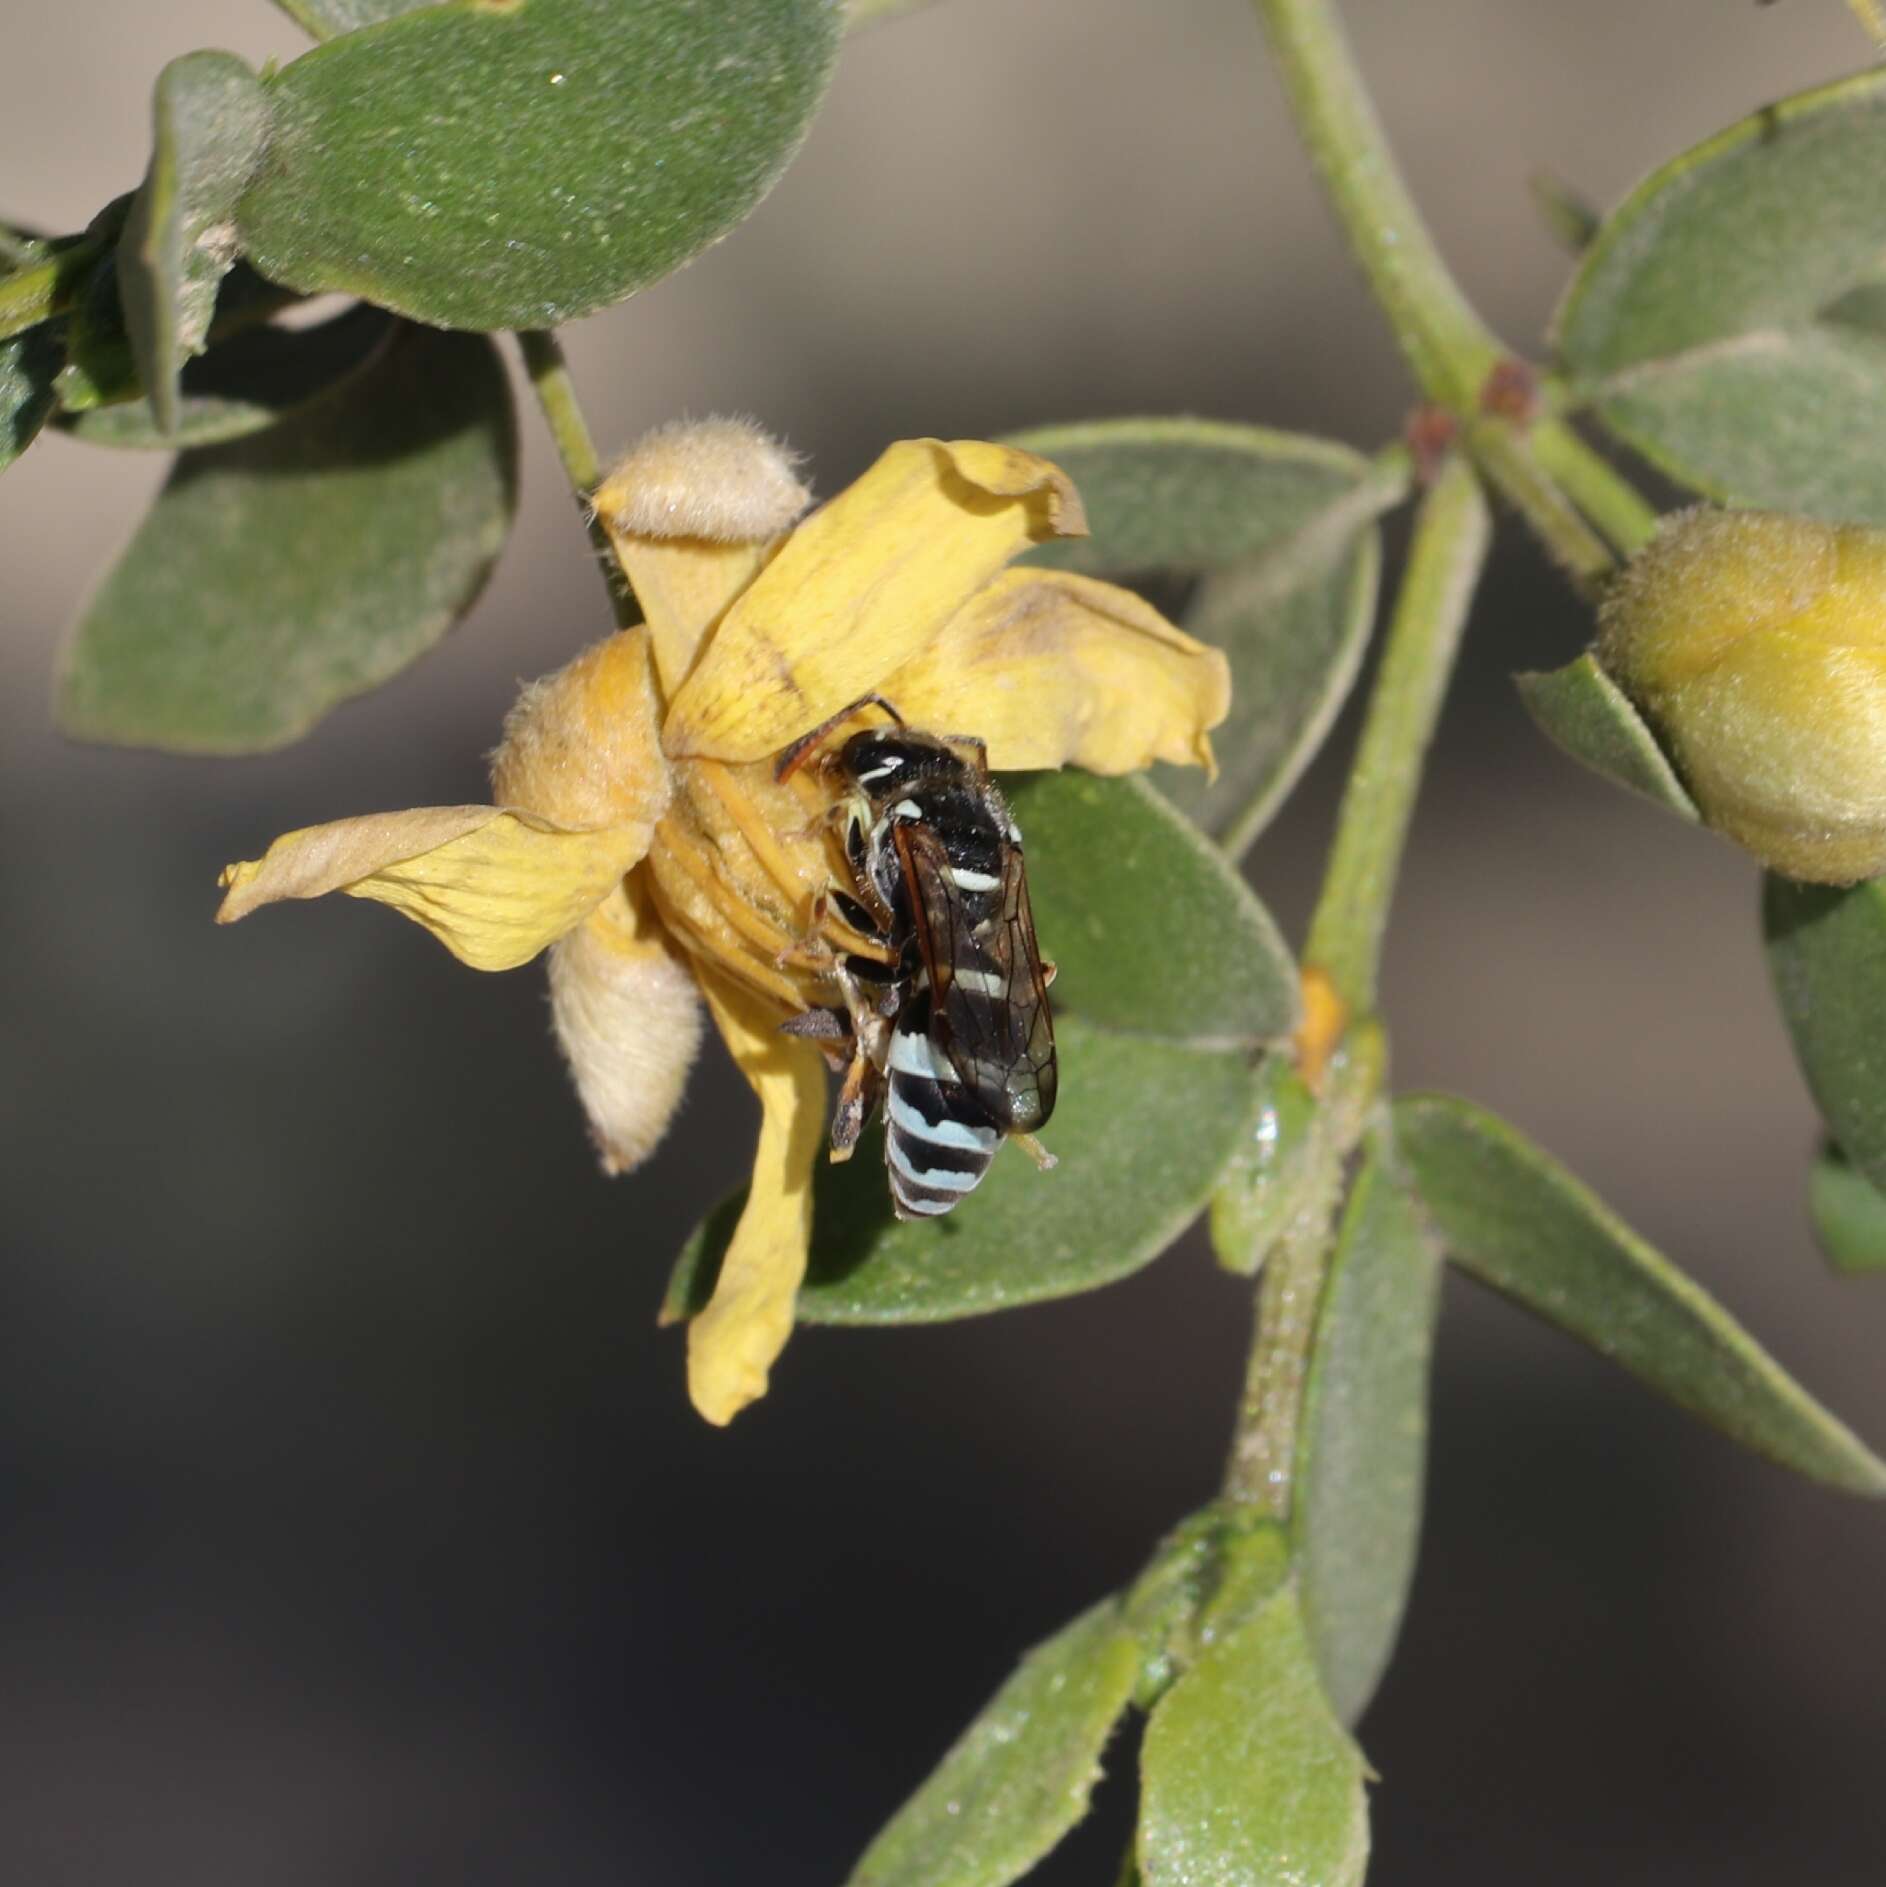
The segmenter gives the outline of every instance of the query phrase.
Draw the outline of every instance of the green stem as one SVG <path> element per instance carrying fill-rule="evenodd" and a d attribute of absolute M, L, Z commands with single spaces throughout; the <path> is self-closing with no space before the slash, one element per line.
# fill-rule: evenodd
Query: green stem
<path fill-rule="evenodd" d="M 1559 487 L 1536 455 L 1533 433 L 1509 420 L 1485 417 L 1467 430 L 1466 444 L 1478 466 L 1506 499 L 1518 509 L 1557 563 L 1589 597 L 1617 567 L 1610 549 Z"/>
<path fill-rule="evenodd" d="M 639 621 L 638 610 L 605 532 L 596 517 L 591 496 L 603 473 L 599 457 L 575 390 L 564 351 L 554 330 L 524 330 L 516 336 L 523 362 L 572 492 L 600 562 L 618 627 L 629 628 Z"/>
<path fill-rule="evenodd" d="M 1225 1498 L 1233 1504 L 1284 1523 L 1290 1519 L 1299 1433 L 1316 1330 L 1349 1158 L 1360 1141 L 1385 1080 L 1386 1048 L 1381 1028 L 1367 1021 L 1352 1028 L 1326 1070 L 1307 1155 L 1308 1171 L 1287 1228 L 1265 1260 L 1257 1297 L 1255 1330 L 1224 1483 Z"/>
<path fill-rule="evenodd" d="M 1533 453 L 1541 469 L 1601 531 L 1618 553 L 1627 558 L 1644 548 L 1657 529 L 1658 516 L 1653 506 L 1566 422 L 1549 418 L 1534 425 L 1530 433 Z"/>
<path fill-rule="evenodd" d="M 1289 1517 L 1299 1426 L 1345 1168 L 1382 1084 L 1386 1049 L 1373 1017 L 1382 940 L 1424 762 L 1490 537 L 1490 518 L 1476 469 L 1458 455 L 1445 463 L 1417 510 L 1414 536 L 1337 825 L 1324 886 L 1310 927 L 1304 966 L 1328 978 L 1352 1022 L 1324 1075 L 1308 1181 L 1291 1223 L 1264 1263 L 1258 1294 L 1257 1323 L 1225 1481 L 1227 1499 L 1282 1520 Z"/>
<path fill-rule="evenodd" d="M 1401 177 L 1343 31 L 1327 0 L 1253 0 L 1273 47 L 1290 108 L 1354 250 L 1426 397 L 1461 415 L 1474 410 L 1481 387 L 1504 351 L 1462 293 L 1441 256 Z"/>
<path fill-rule="evenodd" d="M 1488 511 L 1474 468 L 1456 457 L 1443 467 L 1417 511 L 1414 535 L 1351 774 L 1342 800 L 1331 857 L 1305 949 L 1305 965 L 1323 971 L 1351 1015 L 1367 1016 L 1374 1007 L 1383 934 L 1424 760 L 1491 535 Z"/>

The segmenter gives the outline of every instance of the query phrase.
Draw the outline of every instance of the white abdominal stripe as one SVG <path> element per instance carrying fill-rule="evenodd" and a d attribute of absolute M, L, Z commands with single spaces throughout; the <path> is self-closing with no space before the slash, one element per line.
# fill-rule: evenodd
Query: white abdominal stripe
<path fill-rule="evenodd" d="M 886 1130 L 886 1154 L 893 1205 L 900 1217 L 933 1217 L 947 1212 L 980 1182 L 1003 1138 L 915 1016 L 894 1032 L 890 1054 Z"/>

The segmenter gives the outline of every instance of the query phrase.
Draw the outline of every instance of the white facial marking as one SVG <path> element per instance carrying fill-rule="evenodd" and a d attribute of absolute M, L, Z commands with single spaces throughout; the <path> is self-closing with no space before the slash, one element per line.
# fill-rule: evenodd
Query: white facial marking
<path fill-rule="evenodd" d="M 890 755 L 883 758 L 872 768 L 859 772 L 855 777 L 859 785 L 868 784 L 885 777 L 900 770 L 904 763 L 900 756 Z"/>
<path fill-rule="evenodd" d="M 958 1084 L 959 1078 L 953 1066 L 927 1035 L 901 1029 L 894 1035 L 888 1062 L 889 1069 L 909 1075 L 926 1077 L 943 1084 Z"/>
<path fill-rule="evenodd" d="M 920 822 L 923 816 L 921 808 L 915 800 L 906 798 L 897 802 L 889 809 L 888 818 L 911 822 Z"/>
<path fill-rule="evenodd" d="M 952 867 L 947 875 L 959 890 L 971 893 L 984 893 L 993 891 L 999 888 L 1001 881 L 997 876 L 961 867 Z"/>
<path fill-rule="evenodd" d="M 892 1123 L 914 1138 L 964 1151 L 992 1152 L 1001 1137 L 993 1127 L 981 1127 L 949 1119 L 932 1122 L 894 1092 L 890 1097 L 888 1111 Z"/>

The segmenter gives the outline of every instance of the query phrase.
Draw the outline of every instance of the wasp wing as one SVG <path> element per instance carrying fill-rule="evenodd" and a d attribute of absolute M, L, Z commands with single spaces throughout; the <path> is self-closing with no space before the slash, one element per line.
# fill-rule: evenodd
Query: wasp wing
<path fill-rule="evenodd" d="M 1019 846 L 1004 848 L 997 891 L 968 898 L 956 885 L 947 848 L 934 827 L 911 821 L 892 828 L 906 883 L 919 947 L 932 992 L 930 1033 L 994 1124 L 1009 1132 L 1034 1132 L 1047 1121 L 1056 1100 L 1057 1074 L 1051 1018 Z"/>

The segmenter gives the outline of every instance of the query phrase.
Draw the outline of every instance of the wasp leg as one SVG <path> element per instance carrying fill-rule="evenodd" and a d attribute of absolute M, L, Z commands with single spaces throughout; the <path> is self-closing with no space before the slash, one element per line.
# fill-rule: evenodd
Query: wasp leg
<path fill-rule="evenodd" d="M 792 1017 L 779 1025 L 779 1033 L 810 1041 L 819 1051 L 829 1067 L 836 1073 L 848 1069 L 855 1050 L 855 1033 L 841 1013 L 834 1009 L 813 1008 Z"/>
<path fill-rule="evenodd" d="M 864 1126 L 878 1102 L 884 1081 L 883 1074 L 860 1044 L 849 1065 L 834 1109 L 830 1135 L 830 1158 L 833 1163 L 842 1163 L 851 1157 Z"/>
<path fill-rule="evenodd" d="M 1055 980 L 1058 973 L 1058 964 L 1052 961 L 1045 960 L 1041 963 L 1042 979 L 1043 988 L 1051 987 Z"/>

